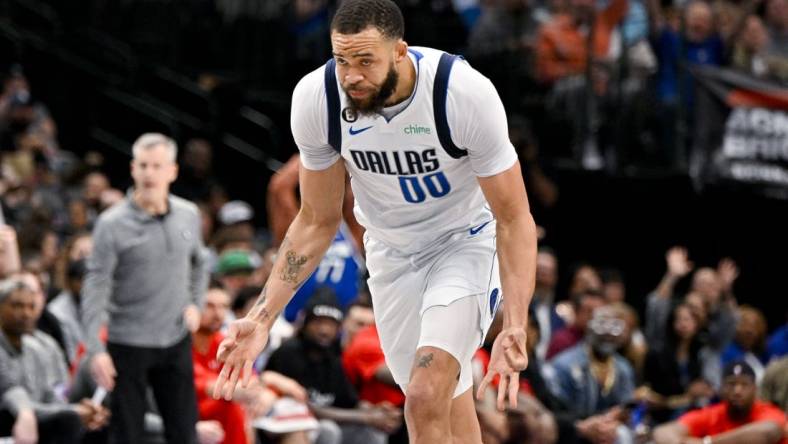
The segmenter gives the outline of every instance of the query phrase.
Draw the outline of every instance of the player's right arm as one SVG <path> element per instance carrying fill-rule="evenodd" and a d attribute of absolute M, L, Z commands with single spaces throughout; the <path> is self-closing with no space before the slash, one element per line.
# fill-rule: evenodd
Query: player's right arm
<path fill-rule="evenodd" d="M 243 375 L 243 387 L 250 380 L 253 363 L 266 344 L 269 331 L 277 317 L 303 282 L 307 279 L 319 264 L 338 230 L 342 217 L 342 205 L 345 188 L 345 167 L 337 152 L 327 144 L 327 130 L 325 126 L 325 100 L 319 75 L 321 71 L 317 71 L 304 78 L 294 90 L 291 123 L 293 135 L 301 153 L 301 165 L 299 177 L 301 194 L 300 210 L 288 229 L 278 253 L 271 275 L 253 307 L 245 317 L 232 323 L 225 339 L 219 347 L 217 359 L 224 364 L 214 387 L 214 398 L 223 397 L 230 399 L 239 380 Z"/>
<path fill-rule="evenodd" d="M 226 338 L 220 346 L 217 358 L 224 366 L 214 387 L 214 397 L 231 398 L 236 385 L 243 373 L 244 384 L 251 376 L 252 364 L 266 344 L 269 332 L 275 320 L 305 279 L 309 277 L 320 262 L 339 228 L 344 190 L 345 167 L 343 162 L 336 162 L 325 170 L 311 171 L 302 167 L 300 175 L 302 198 L 300 211 L 289 228 L 280 248 L 273 270 L 254 306 L 245 317 L 231 324 Z"/>

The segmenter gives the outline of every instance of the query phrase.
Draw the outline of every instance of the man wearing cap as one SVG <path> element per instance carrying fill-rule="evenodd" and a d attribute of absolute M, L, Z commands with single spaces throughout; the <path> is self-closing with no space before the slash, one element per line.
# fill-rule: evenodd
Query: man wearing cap
<path fill-rule="evenodd" d="M 163 420 L 167 443 L 194 443 L 197 409 L 193 379 L 190 332 L 197 331 L 208 276 L 201 234 L 201 219 L 197 206 L 170 194 L 168 189 L 177 176 L 177 148 L 173 140 L 161 134 L 147 133 L 138 138 L 132 148 L 131 174 L 134 180 L 134 187 L 125 199 L 103 212 L 98 219 L 93 233 L 94 248 L 87 264 L 88 269 L 83 289 L 82 318 L 92 374 L 98 384 L 112 393 L 111 443 L 142 443 L 147 387 L 151 387 Z M 106 321 L 108 332 L 107 346 L 99 338 L 99 329 Z"/>
<path fill-rule="evenodd" d="M 216 276 L 221 281 L 222 285 L 230 295 L 231 301 L 235 299 L 239 290 L 251 284 L 250 279 L 253 273 L 261 264 L 260 258 L 254 253 L 242 250 L 231 250 L 223 253 L 219 258 L 216 267 Z"/>
<path fill-rule="evenodd" d="M 654 433 L 654 439 L 657 444 L 716 444 L 739 443 L 759 444 L 788 443 L 783 434 L 786 421 L 784 413 L 772 405 L 756 399 L 757 388 L 753 369 L 745 361 L 735 361 L 727 366 L 723 373 L 723 384 L 721 390 L 721 403 L 685 414 L 676 421 L 671 422 L 657 428 Z"/>
<path fill-rule="evenodd" d="M 343 314 L 332 291 L 324 287 L 317 291 L 305 309 L 303 326 L 296 336 L 285 342 L 272 354 L 266 370 L 274 371 L 294 379 L 308 391 L 310 408 L 321 422 L 321 434 L 318 442 L 378 444 L 386 443 L 386 434 L 394 431 L 401 425 L 402 412 L 392 406 L 370 406 L 360 403 L 357 395 L 344 372 L 338 345 L 339 332 L 343 318 Z"/>

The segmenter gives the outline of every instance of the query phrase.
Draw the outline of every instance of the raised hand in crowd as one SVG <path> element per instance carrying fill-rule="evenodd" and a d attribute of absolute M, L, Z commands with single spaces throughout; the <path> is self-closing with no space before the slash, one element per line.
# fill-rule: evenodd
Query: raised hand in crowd
<path fill-rule="evenodd" d="M 677 282 L 691 272 L 694 268 L 694 264 L 689 260 L 687 248 L 676 246 L 668 250 L 665 257 L 667 266 L 667 271 L 655 292 L 662 298 L 669 298 L 673 295 L 673 290 Z"/>
<path fill-rule="evenodd" d="M 721 290 L 724 295 L 729 295 L 733 293 L 733 285 L 738 277 L 739 277 L 740 271 L 736 263 L 730 258 L 724 258 L 719 263 L 717 269 Z"/>
<path fill-rule="evenodd" d="M 21 265 L 20 257 L 16 232 L 13 227 L 0 223 L 0 277 L 5 277 L 20 271 Z"/>

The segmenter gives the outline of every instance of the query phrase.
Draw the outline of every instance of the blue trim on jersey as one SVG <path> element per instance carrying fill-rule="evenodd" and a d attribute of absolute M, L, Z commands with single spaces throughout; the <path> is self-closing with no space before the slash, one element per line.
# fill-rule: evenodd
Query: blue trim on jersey
<path fill-rule="evenodd" d="M 490 315 L 493 316 L 495 315 L 495 311 L 497 307 L 497 302 L 498 298 L 499 290 L 498 288 L 494 288 L 490 294 L 489 307 L 490 311 Z"/>
<path fill-rule="evenodd" d="M 339 92 L 336 83 L 337 80 L 335 71 L 336 63 L 332 57 L 325 65 L 324 79 L 327 105 L 328 127 L 328 143 L 332 146 L 334 150 L 341 154 L 342 141 L 340 116 L 341 114 L 341 104 L 339 96 Z"/>
<path fill-rule="evenodd" d="M 408 48 L 408 52 L 409 52 L 415 56 L 416 58 L 417 63 L 424 57 L 423 54 L 418 51 L 414 50 L 415 49 Z"/>
<path fill-rule="evenodd" d="M 452 140 L 451 136 L 451 132 L 448 122 L 446 107 L 448 90 L 448 84 L 453 64 L 460 57 L 445 53 L 441 55 L 435 78 L 433 89 L 433 109 L 439 141 L 447 154 L 453 158 L 458 159 L 468 155 L 468 152 L 456 146 Z"/>

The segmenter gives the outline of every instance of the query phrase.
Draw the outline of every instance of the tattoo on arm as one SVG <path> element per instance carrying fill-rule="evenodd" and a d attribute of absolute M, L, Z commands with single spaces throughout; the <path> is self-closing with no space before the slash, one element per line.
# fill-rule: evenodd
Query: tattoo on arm
<path fill-rule="evenodd" d="M 271 313 L 266 308 L 262 306 L 266 301 L 267 299 L 266 295 L 267 291 L 267 287 L 263 287 L 260 295 L 254 305 L 253 310 L 259 307 L 259 311 L 257 315 L 259 319 L 263 320 L 267 320 L 271 318 Z"/>
<path fill-rule="evenodd" d="M 299 274 L 308 260 L 307 255 L 300 255 L 291 250 L 286 252 L 286 262 L 280 272 L 280 279 L 286 282 L 295 284 L 299 284 Z"/>
<path fill-rule="evenodd" d="M 433 353 L 429 353 L 420 357 L 417 364 L 417 367 L 422 368 L 429 368 L 433 359 Z"/>

